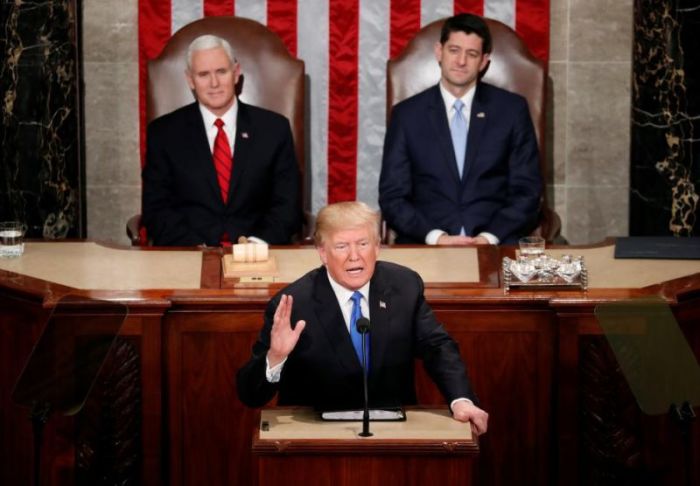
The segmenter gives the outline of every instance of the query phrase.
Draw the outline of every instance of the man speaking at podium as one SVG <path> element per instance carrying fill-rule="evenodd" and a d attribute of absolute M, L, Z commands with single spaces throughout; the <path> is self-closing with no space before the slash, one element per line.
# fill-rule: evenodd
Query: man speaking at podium
<path fill-rule="evenodd" d="M 368 366 L 369 407 L 379 408 L 415 404 L 417 400 L 414 379 L 414 358 L 421 358 L 427 371 L 445 397 L 456 420 L 472 422 L 477 434 L 487 431 L 488 414 L 477 406 L 457 345 L 436 319 L 423 294 L 423 282 L 417 273 L 403 266 L 377 260 L 380 251 L 378 214 L 362 202 L 344 202 L 327 206 L 319 212 L 314 237 L 323 266 L 308 273 L 276 295 L 267 306 L 263 328 L 252 350 L 252 357 L 238 372 L 237 387 L 241 402 L 252 407 L 263 406 L 278 393 L 278 404 L 311 406 L 323 410 L 358 409 L 363 407 L 364 395 L 360 345 L 354 345 L 355 323 L 360 316 L 370 319 Z"/>

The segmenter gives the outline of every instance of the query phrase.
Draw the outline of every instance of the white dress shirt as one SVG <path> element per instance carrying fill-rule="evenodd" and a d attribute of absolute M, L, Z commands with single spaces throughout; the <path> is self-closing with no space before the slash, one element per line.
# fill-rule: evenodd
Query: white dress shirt
<path fill-rule="evenodd" d="M 218 133 L 218 128 L 215 124 L 215 121 L 219 118 L 221 118 L 224 123 L 223 129 L 228 138 L 231 154 L 233 154 L 236 132 L 236 124 L 238 108 L 238 102 L 236 100 L 229 110 L 220 117 L 215 115 L 200 103 L 199 108 L 203 119 L 210 150 L 213 154 L 215 139 Z"/>
<path fill-rule="evenodd" d="M 444 103 L 449 125 L 456 113 L 454 105 L 457 98 L 445 88 L 440 81 L 439 87 Z M 476 84 L 459 99 L 463 102 L 462 115 L 469 125 L 471 117 L 471 111 L 476 88 Z M 436 245 L 440 236 L 448 233 L 439 229 L 432 229 L 426 236 L 425 243 L 429 245 Z M 483 236 L 491 244 L 495 245 L 499 243 L 499 239 L 493 234 L 486 232 L 482 232 L 477 236 Z M 464 227 L 459 234 L 464 235 Z"/>

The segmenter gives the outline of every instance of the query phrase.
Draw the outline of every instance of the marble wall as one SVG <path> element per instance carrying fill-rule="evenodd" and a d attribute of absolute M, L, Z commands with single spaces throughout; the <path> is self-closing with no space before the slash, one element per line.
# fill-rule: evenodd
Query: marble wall
<path fill-rule="evenodd" d="M 607 236 L 627 235 L 628 229 L 630 114 L 630 95 L 633 8 L 632 0 L 551 0 L 550 116 L 549 159 L 552 169 L 548 177 L 549 198 L 562 219 L 564 235 L 570 243 L 595 243 Z M 138 140 L 138 101 L 137 0 L 114 2 L 103 0 L 83 0 L 87 178 L 88 237 L 128 244 L 124 228 L 127 218 L 140 210 L 140 174 Z"/>
<path fill-rule="evenodd" d="M 550 188 L 554 196 L 554 207 L 562 219 L 562 233 L 570 243 L 595 243 L 608 236 L 623 236 L 628 233 L 630 112 L 630 96 L 633 11 L 633 0 L 551 0 L 550 71 L 552 90 L 550 97 L 550 153 L 553 169 Z"/>
<path fill-rule="evenodd" d="M 83 0 L 83 36 L 84 40 L 83 57 L 85 87 L 86 161 L 88 237 L 97 240 L 129 244 L 125 229 L 126 220 L 141 210 L 141 192 L 138 103 L 138 29 L 137 0 L 112 1 L 106 0 Z"/>
<path fill-rule="evenodd" d="M 653 235 L 700 236 L 700 166 L 695 162 L 700 156 L 700 98 L 697 93 L 700 76 L 700 38 L 697 31 L 700 20 L 700 0 L 690 0 L 680 3 L 670 0 L 635 0 L 634 69 L 633 77 L 632 155 L 630 233 L 634 235 Z"/>
<path fill-rule="evenodd" d="M 2 96 L 0 109 L 0 220 L 17 220 L 27 225 L 29 237 L 49 239 L 84 236 L 83 187 L 79 81 L 78 42 L 79 11 L 74 0 L 37 0 L 31 3 L 0 1 L 0 51 L 4 59 L 0 67 L 0 92 Z"/>

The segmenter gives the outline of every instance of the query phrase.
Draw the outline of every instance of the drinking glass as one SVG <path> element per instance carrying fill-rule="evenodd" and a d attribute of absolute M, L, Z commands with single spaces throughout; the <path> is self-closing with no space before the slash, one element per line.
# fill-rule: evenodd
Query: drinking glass
<path fill-rule="evenodd" d="M 544 238 L 536 236 L 528 236 L 519 239 L 520 255 L 527 257 L 525 258 L 535 259 L 543 255 L 545 248 L 545 242 Z"/>
<path fill-rule="evenodd" d="M 26 229 L 25 225 L 17 221 L 9 221 L 5 222 L 0 222 L 0 258 L 12 258 L 22 256 L 24 249 L 24 236 Z"/>

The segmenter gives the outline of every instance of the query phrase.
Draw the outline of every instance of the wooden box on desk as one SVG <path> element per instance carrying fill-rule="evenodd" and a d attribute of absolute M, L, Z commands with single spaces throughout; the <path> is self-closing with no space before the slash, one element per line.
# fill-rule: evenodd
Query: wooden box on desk
<path fill-rule="evenodd" d="M 374 435 L 368 439 L 357 436 L 362 429 L 362 422 L 323 421 L 316 412 L 306 408 L 274 408 L 261 410 L 261 420 L 253 435 L 253 452 L 260 486 L 283 485 L 358 485 L 365 486 L 395 484 L 440 484 L 471 485 L 472 473 L 479 450 L 478 442 L 469 425 L 453 420 L 446 409 L 414 408 L 407 410 L 407 420 L 402 422 L 371 422 L 370 430 Z"/>

